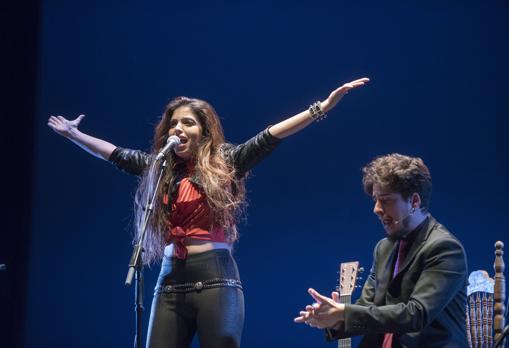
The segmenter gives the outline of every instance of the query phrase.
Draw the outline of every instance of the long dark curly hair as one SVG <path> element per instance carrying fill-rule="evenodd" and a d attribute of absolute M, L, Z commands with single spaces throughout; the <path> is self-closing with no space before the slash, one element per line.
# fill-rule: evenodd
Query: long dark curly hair
<path fill-rule="evenodd" d="M 221 154 L 220 148 L 224 141 L 224 135 L 220 120 L 214 108 L 208 103 L 202 100 L 185 97 L 178 97 L 169 102 L 159 122 L 156 127 L 151 152 L 152 162 L 158 152 L 166 143 L 173 113 L 180 107 L 188 107 L 199 121 L 202 128 L 202 136 L 196 152 L 190 160 L 194 166 L 193 176 L 199 184 L 199 188 L 205 195 L 214 218 L 214 224 L 224 227 L 226 240 L 232 243 L 238 239 L 236 223 L 243 212 L 245 205 L 245 190 L 244 179 L 237 177 L 233 166 L 227 162 Z M 152 216 L 147 226 L 147 232 L 144 248 L 144 264 L 150 264 L 161 259 L 164 251 L 165 239 L 170 227 L 168 207 L 163 203 L 163 198 L 166 193 L 171 197 L 175 195 L 177 177 L 185 173 L 187 163 L 172 152 L 167 157 L 168 166 L 162 178 L 154 203 Z M 153 191 L 157 178 L 159 170 L 150 164 L 141 177 L 135 197 L 135 220 L 136 238 L 141 233 L 144 211 L 148 197 Z"/>

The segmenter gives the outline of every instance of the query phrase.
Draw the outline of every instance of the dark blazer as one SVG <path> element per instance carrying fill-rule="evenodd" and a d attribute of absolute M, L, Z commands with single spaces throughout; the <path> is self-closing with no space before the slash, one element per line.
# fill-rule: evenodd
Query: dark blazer
<path fill-rule="evenodd" d="M 381 347 L 384 332 L 394 332 L 393 347 L 424 347 L 428 348 L 441 347 L 467 347 L 466 324 L 466 302 L 467 268 L 465 252 L 460 242 L 443 226 L 430 216 L 421 228 L 411 237 L 413 241 L 398 274 L 392 279 L 392 272 L 397 254 L 398 242 L 387 238 L 379 241 L 374 250 L 374 262 L 369 276 L 364 285 L 360 299 L 354 304 L 345 306 L 345 319 L 341 326 L 333 330 L 326 330 L 328 340 L 360 335 L 365 335 L 358 347 Z"/>

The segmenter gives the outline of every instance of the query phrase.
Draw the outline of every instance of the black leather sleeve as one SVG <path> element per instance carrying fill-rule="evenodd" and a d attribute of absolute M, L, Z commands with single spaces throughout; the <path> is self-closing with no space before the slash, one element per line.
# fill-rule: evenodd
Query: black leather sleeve
<path fill-rule="evenodd" d="M 282 140 L 273 136 L 272 136 L 267 128 L 244 143 L 239 145 L 227 144 L 223 144 L 221 148 L 222 153 L 226 160 L 232 164 L 236 170 L 237 176 L 242 177 L 250 170 L 271 153 Z"/>
<path fill-rule="evenodd" d="M 267 128 L 244 143 L 236 145 L 226 143 L 221 146 L 221 151 L 226 160 L 234 166 L 238 177 L 242 177 L 257 164 L 271 153 L 277 146 L 281 140 L 271 135 Z M 124 172 L 135 175 L 141 175 L 145 169 L 149 166 L 151 159 L 151 155 L 139 150 L 134 150 L 125 148 L 117 147 L 109 157 L 109 161 Z"/>
<path fill-rule="evenodd" d="M 121 170 L 129 174 L 140 176 L 143 172 L 148 166 L 152 156 L 140 150 L 135 150 L 118 147 L 112 152 L 109 158 L 109 161 Z"/>

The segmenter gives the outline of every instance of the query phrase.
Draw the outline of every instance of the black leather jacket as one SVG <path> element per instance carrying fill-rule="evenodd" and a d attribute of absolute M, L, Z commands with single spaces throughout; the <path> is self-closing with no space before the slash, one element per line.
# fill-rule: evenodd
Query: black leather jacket
<path fill-rule="evenodd" d="M 282 140 L 271 135 L 267 128 L 244 143 L 239 145 L 235 145 L 227 143 L 222 144 L 220 151 L 228 163 L 232 164 L 236 171 L 237 177 L 241 178 L 250 170 L 271 153 Z M 109 161 L 123 171 L 130 174 L 141 176 L 152 160 L 154 155 L 140 150 L 134 150 L 125 148 L 117 147 L 109 157 Z"/>

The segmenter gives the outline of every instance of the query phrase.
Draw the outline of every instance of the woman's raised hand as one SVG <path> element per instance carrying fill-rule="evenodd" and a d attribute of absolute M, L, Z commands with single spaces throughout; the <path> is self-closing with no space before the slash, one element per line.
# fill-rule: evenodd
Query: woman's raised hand
<path fill-rule="evenodd" d="M 362 78 L 344 84 L 340 87 L 333 91 L 325 101 L 321 103 L 322 112 L 326 113 L 337 105 L 337 104 L 350 90 L 355 88 L 360 87 L 369 82 L 369 78 Z"/>
<path fill-rule="evenodd" d="M 269 132 L 275 137 L 281 139 L 289 136 L 301 130 L 311 124 L 315 119 L 310 109 L 308 109 L 300 113 L 284 120 L 270 127 Z M 368 82 L 370 78 L 362 78 L 346 83 L 332 92 L 326 100 L 321 102 L 320 106 L 323 113 L 326 113 L 332 109 L 342 98 L 346 94 L 352 89 L 362 86 Z"/>
<path fill-rule="evenodd" d="M 86 115 L 80 114 L 76 119 L 72 120 L 68 120 L 61 116 L 50 116 L 47 123 L 50 128 L 57 133 L 67 138 L 69 138 L 72 132 L 78 129 L 78 127 L 81 121 Z"/>
<path fill-rule="evenodd" d="M 73 120 L 68 120 L 61 116 L 50 116 L 47 124 L 52 130 L 70 140 L 83 149 L 94 156 L 105 160 L 109 159 L 116 146 L 106 141 L 81 132 L 78 129 L 79 123 L 86 116 L 82 114 Z"/>

